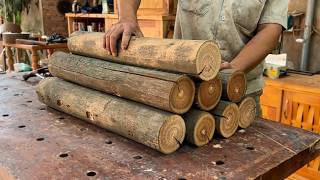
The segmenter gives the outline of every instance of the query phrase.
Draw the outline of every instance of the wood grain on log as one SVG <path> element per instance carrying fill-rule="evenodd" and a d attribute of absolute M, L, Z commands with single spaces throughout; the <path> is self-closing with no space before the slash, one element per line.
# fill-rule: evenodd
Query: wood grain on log
<path fill-rule="evenodd" d="M 216 106 L 219 102 L 221 98 L 222 92 L 222 84 L 220 79 L 218 76 L 212 80 L 208 81 L 204 81 L 196 83 L 196 89 L 195 102 L 196 106 L 205 111 L 210 111 L 216 107 Z"/>
<path fill-rule="evenodd" d="M 79 118 L 96 125 L 150 147 L 166 154 L 170 154 L 178 149 L 184 138 L 186 130 L 184 120 L 178 115 L 174 115 L 168 112 L 159 110 L 151 107 L 128 100 L 123 99 L 73 84 L 54 77 L 55 78 L 48 78 L 40 82 L 37 88 L 37 93 L 40 101 L 53 108 Z"/>
<path fill-rule="evenodd" d="M 204 80 L 212 80 L 217 74 L 219 70 L 221 62 L 221 57 L 218 46 L 213 41 L 197 40 L 180 40 L 168 39 L 146 38 L 148 37 L 138 38 L 132 37 L 129 46 L 127 50 L 118 49 L 118 56 L 116 57 L 109 55 L 107 51 L 103 48 L 104 40 L 104 33 L 94 32 L 96 33 L 77 33 L 71 36 L 68 41 L 68 46 L 71 53 L 92 57 L 113 61 L 119 63 L 151 68 L 174 72 L 190 74 Z"/>
<path fill-rule="evenodd" d="M 234 103 L 229 102 L 225 101 L 220 101 L 218 105 L 212 112 L 213 116 L 214 115 L 216 122 L 216 129 L 218 133 L 222 136 L 226 138 L 228 138 L 235 134 L 236 131 L 238 127 L 239 117 L 240 119 L 240 114 L 238 106 Z"/>
<path fill-rule="evenodd" d="M 219 72 L 219 76 L 222 82 L 223 91 L 222 92 L 222 99 L 230 101 L 236 103 L 240 102 L 244 97 L 247 89 L 247 82 L 245 73 L 240 71 L 236 71 L 232 69 L 226 69 Z"/>
<path fill-rule="evenodd" d="M 214 134 L 215 128 L 215 120 L 213 116 L 210 113 L 193 109 L 184 115 L 184 117 L 186 125 L 186 140 L 190 143 L 196 146 L 200 147 L 205 145 L 209 143 L 212 139 Z"/>
<path fill-rule="evenodd" d="M 246 97 L 239 105 L 240 115 L 239 122 L 239 126 L 242 128 L 247 128 L 253 123 L 256 118 L 257 105 L 255 99 L 251 97 Z"/>
<path fill-rule="evenodd" d="M 195 91 L 195 86 L 192 80 L 185 75 L 176 74 L 152 70 L 131 66 L 113 63 L 92 58 L 69 54 L 62 52 L 56 52 L 50 57 L 49 70 L 54 76 L 88 87 L 111 94 L 138 102 L 175 113 L 182 114 L 188 111 L 193 104 Z"/>

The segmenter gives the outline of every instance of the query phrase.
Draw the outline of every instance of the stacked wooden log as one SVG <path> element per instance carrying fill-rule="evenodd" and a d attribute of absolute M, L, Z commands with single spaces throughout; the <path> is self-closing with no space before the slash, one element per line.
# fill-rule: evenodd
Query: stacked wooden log
<path fill-rule="evenodd" d="M 193 145 L 200 146 L 208 144 L 212 139 L 216 130 L 222 136 L 228 138 L 234 134 L 239 126 L 243 128 L 248 128 L 255 118 L 256 105 L 253 98 L 243 98 L 246 91 L 246 78 L 244 73 L 231 70 L 219 71 L 221 59 L 218 47 L 213 41 L 156 39 L 150 38 L 132 38 L 128 50 L 119 50 L 118 57 L 110 56 L 103 48 L 103 33 L 80 33 L 71 37 L 68 42 L 69 50 L 74 54 L 69 54 L 62 52 L 56 52 L 49 58 L 49 70 L 55 77 L 46 79 L 40 82 L 37 89 L 39 100 L 51 107 L 97 125 L 108 130 L 143 144 L 166 154 L 174 153 L 183 143 L 184 139 Z"/>

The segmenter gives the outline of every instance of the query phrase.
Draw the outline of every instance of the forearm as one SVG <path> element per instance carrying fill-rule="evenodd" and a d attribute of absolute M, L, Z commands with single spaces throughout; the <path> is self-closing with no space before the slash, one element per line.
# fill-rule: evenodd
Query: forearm
<path fill-rule="evenodd" d="M 118 0 L 119 4 L 119 20 L 128 20 L 132 21 L 132 20 L 136 21 L 137 19 L 137 11 L 139 7 L 140 3 L 141 0 Z"/>
<path fill-rule="evenodd" d="M 231 65 L 232 68 L 240 70 L 246 72 L 248 72 L 253 69 L 259 64 L 263 61 L 266 56 L 273 51 L 277 44 L 282 31 L 282 26 L 277 24 L 266 24 L 260 26 L 256 35 L 243 49 L 236 57 L 236 58 L 232 60 Z"/>

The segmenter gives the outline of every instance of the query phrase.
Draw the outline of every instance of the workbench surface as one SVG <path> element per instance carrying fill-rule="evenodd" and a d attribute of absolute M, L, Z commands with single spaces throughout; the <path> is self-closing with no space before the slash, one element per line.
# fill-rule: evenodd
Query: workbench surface
<path fill-rule="evenodd" d="M 216 137 L 208 146 L 197 148 L 185 145 L 175 153 L 171 155 L 164 155 L 143 145 L 114 134 L 67 115 L 46 107 L 37 100 L 35 89 L 38 79 L 31 79 L 29 83 L 22 81 L 22 74 L 12 74 L 10 75 L 0 75 L 0 178 L 37 179 L 75 179 L 97 178 L 102 179 L 210 179 L 252 179 L 256 178 L 269 179 L 273 178 L 278 179 L 286 177 L 310 161 L 318 155 L 320 147 L 319 142 L 320 136 L 303 130 L 264 120 L 257 120 L 253 126 L 244 131 L 240 131 L 233 137 L 229 139 L 220 139 Z"/>

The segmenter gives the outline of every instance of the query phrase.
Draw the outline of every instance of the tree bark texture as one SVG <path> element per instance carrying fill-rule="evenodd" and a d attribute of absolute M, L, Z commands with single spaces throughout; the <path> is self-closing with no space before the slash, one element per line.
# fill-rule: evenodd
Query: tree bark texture
<path fill-rule="evenodd" d="M 172 153 L 179 148 L 185 136 L 185 123 L 181 116 L 172 114 L 168 112 L 159 110 L 145 105 L 106 94 L 93 90 L 53 77 L 42 80 L 37 87 L 37 93 L 40 101 L 53 108 L 79 118 L 96 125 L 150 147 L 166 154 Z"/>
<path fill-rule="evenodd" d="M 132 37 L 127 50 L 118 49 L 118 57 L 111 56 L 103 47 L 105 37 L 104 33 L 95 32 L 93 33 L 74 33 L 68 40 L 68 46 L 71 53 L 112 61 L 119 63 L 132 65 L 180 73 L 189 74 L 204 80 L 211 80 L 216 77 L 220 67 L 221 61 L 221 56 L 220 51 L 216 43 L 212 41 L 198 40 L 188 40 L 166 39 L 149 38 L 145 37 L 139 38 Z"/>
<path fill-rule="evenodd" d="M 182 114 L 188 111 L 193 104 L 195 91 L 195 86 L 192 80 L 185 75 L 176 74 L 158 71 L 114 63 L 87 57 L 69 54 L 62 52 L 55 52 L 49 59 L 49 70 L 53 75 L 71 82 L 87 87 L 128 99 L 178 114 Z"/>

